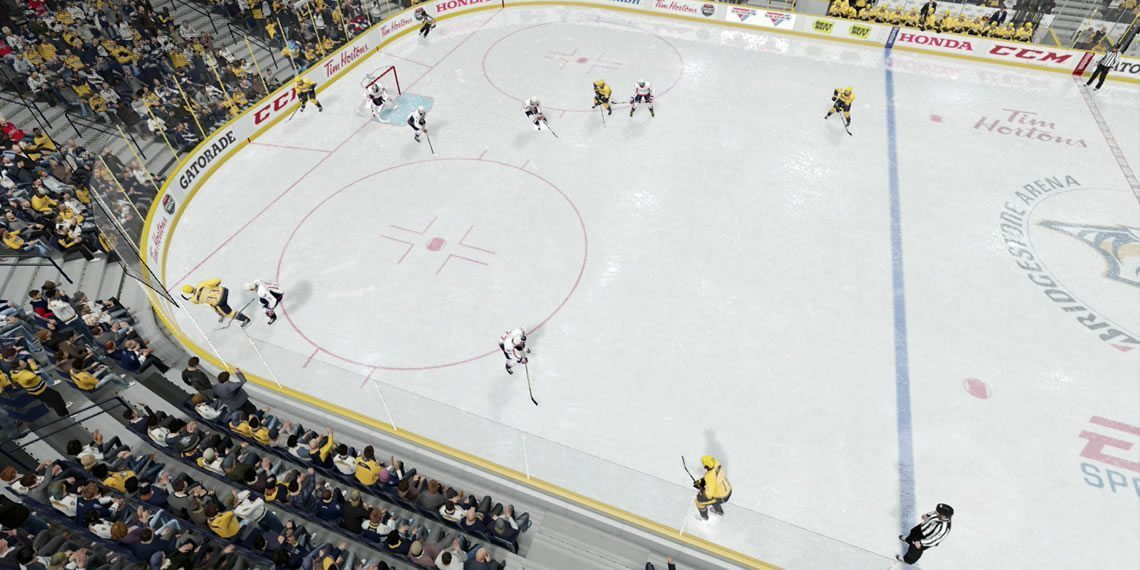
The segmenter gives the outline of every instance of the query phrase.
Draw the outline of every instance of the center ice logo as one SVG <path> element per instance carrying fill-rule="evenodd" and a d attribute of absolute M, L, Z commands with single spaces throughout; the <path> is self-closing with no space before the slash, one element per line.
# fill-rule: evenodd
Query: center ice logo
<path fill-rule="evenodd" d="M 1140 347 L 1140 330 L 1136 330 L 1135 301 L 1140 283 L 1140 229 L 1129 226 L 1136 206 L 1135 197 L 1128 191 L 1098 188 L 1084 188 L 1073 176 L 1051 176 L 1022 185 L 1005 204 L 998 216 L 1001 246 L 1014 261 L 1018 269 L 1052 304 L 1083 328 L 1114 349 L 1127 353 Z M 1103 262 L 1073 242 L 1074 238 L 1097 251 Z M 1096 219 L 1101 224 L 1085 224 L 1067 220 Z"/>
<path fill-rule="evenodd" d="M 1077 224 L 1070 224 L 1054 221 L 1043 221 L 1040 225 L 1079 239 L 1091 246 L 1104 257 L 1107 264 L 1105 277 L 1135 286 L 1140 288 L 1140 228 L 1132 228 L 1124 226 L 1100 226 Z"/>

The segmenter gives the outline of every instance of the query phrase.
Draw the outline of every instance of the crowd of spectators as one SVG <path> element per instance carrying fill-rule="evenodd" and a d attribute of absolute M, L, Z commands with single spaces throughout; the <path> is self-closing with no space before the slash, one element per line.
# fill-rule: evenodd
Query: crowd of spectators
<path fill-rule="evenodd" d="M 135 330 L 133 316 L 117 299 L 93 300 L 80 291 L 70 296 L 51 281 L 45 281 L 40 289 L 29 291 L 26 304 L 0 299 L 0 355 L 0 411 L 6 429 L 12 429 L 11 417 L 20 417 L 25 398 L 29 395 L 59 416 L 68 416 L 70 404 L 56 387 L 61 383 L 69 383 L 73 389 L 85 392 L 126 387 L 140 374 L 152 369 L 165 372 L 167 364 L 157 357 Z"/>
<path fill-rule="evenodd" d="M 1029 20 L 1017 25 L 1013 22 L 1008 11 L 999 0 L 988 0 L 984 5 L 994 9 L 987 15 L 970 16 L 954 9 L 939 11 L 937 1 L 930 0 L 913 8 L 906 8 L 901 4 L 890 5 L 872 0 L 832 0 L 827 13 L 832 16 L 902 26 L 930 31 L 952 33 L 1021 41 L 1031 41 L 1036 25 Z"/>

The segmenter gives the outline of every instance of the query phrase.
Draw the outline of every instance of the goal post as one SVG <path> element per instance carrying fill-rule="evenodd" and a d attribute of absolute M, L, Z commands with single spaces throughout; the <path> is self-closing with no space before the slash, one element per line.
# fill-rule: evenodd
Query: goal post
<path fill-rule="evenodd" d="M 370 88 L 374 84 L 378 84 L 388 90 L 389 94 L 394 96 L 398 96 L 402 94 L 397 71 L 395 66 L 390 65 L 383 66 L 366 73 L 361 82 L 361 86 L 366 89 Z"/>

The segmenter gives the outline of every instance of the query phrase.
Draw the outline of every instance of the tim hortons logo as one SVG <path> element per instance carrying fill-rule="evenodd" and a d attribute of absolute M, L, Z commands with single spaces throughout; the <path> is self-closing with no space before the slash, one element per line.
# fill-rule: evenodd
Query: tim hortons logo
<path fill-rule="evenodd" d="M 711 17 L 715 12 L 715 6 L 711 4 L 702 4 L 701 14 L 706 17 Z"/>
<path fill-rule="evenodd" d="M 698 13 L 697 9 L 687 4 L 680 3 L 673 1 L 656 0 L 655 8 L 686 14 L 690 14 L 694 15 Z"/>
<path fill-rule="evenodd" d="M 254 126 L 259 125 L 281 110 L 287 107 L 292 101 L 296 99 L 296 94 L 294 89 L 290 89 L 280 94 L 271 101 L 260 108 L 254 114 Z"/>
<path fill-rule="evenodd" d="M 367 43 L 363 43 L 340 53 L 339 56 L 325 62 L 324 67 L 326 78 L 330 78 L 369 51 L 369 47 Z"/>
<path fill-rule="evenodd" d="M 1065 137 L 1057 133 L 1055 123 L 1039 119 L 1037 113 L 1012 109 L 1001 109 L 1009 114 L 1000 118 L 991 120 L 983 115 L 974 125 L 974 129 L 1001 135 L 1005 135 L 1049 143 L 1063 144 L 1069 146 L 1088 148 L 1087 143 L 1082 139 L 1074 140 L 1070 137 Z"/>
<path fill-rule="evenodd" d="M 902 42 L 932 47 L 937 47 L 969 52 L 973 52 L 973 47 L 970 41 L 931 35 L 900 32 L 897 41 Z"/>
<path fill-rule="evenodd" d="M 384 25 L 381 29 L 382 37 L 386 37 L 399 31 L 410 25 L 414 24 L 416 22 L 411 17 L 403 16 L 399 16 L 392 19 L 389 23 Z"/>
<path fill-rule="evenodd" d="M 437 14 L 439 14 L 459 8 L 492 2 L 494 0 L 447 0 L 436 4 L 435 6 Z"/>
<path fill-rule="evenodd" d="M 1021 46 L 1016 46 L 996 44 L 989 51 L 990 54 L 1001 57 L 1012 58 L 1035 61 L 1046 63 L 1050 62 L 1060 64 L 1065 62 L 1075 54 L 1061 54 L 1051 51 L 1028 48 Z"/>

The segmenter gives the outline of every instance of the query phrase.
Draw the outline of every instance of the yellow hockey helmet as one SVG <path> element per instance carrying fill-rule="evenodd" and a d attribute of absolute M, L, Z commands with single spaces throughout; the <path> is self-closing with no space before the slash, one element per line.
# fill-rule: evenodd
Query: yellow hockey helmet
<path fill-rule="evenodd" d="M 184 285 L 182 288 L 182 292 L 185 294 L 192 294 L 195 292 L 195 288 L 193 286 L 189 285 Z"/>
<path fill-rule="evenodd" d="M 605 82 L 604 80 L 598 80 L 594 82 L 594 86 L 598 88 L 600 88 L 604 87 L 606 83 Z"/>
<path fill-rule="evenodd" d="M 845 95 L 849 95 L 852 93 L 853 89 L 851 86 L 844 88 L 843 93 Z"/>
<path fill-rule="evenodd" d="M 713 456 L 706 455 L 701 458 L 701 462 L 703 466 L 707 469 L 714 469 L 719 463 Z"/>

